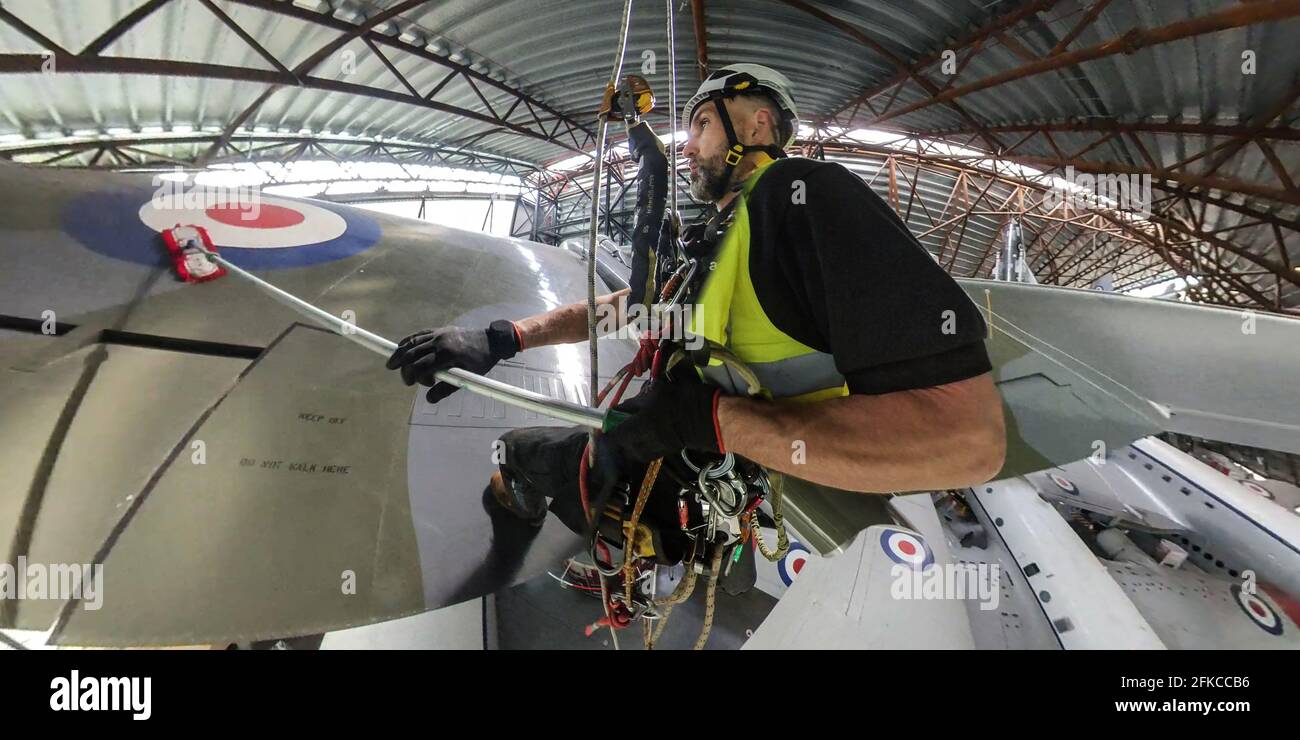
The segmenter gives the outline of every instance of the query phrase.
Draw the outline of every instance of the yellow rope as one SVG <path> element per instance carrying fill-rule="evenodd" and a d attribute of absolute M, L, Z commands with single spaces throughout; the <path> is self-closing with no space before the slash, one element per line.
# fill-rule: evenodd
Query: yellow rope
<path fill-rule="evenodd" d="M 624 553 L 623 574 L 625 585 L 625 596 L 627 608 L 632 609 L 632 592 L 634 580 L 634 551 L 636 547 L 637 526 L 640 517 L 663 462 L 663 458 L 657 458 L 648 465 L 633 510 L 624 544 Z"/>
<path fill-rule="evenodd" d="M 655 602 L 656 606 L 663 609 L 662 613 L 654 630 L 650 640 L 647 644 L 647 649 L 653 649 L 653 644 L 659 640 L 666 626 L 668 619 L 676 605 L 683 603 L 690 598 L 696 583 L 697 576 L 691 564 L 687 563 L 684 578 L 667 598 Z"/>
<path fill-rule="evenodd" d="M 717 545 L 711 564 L 709 584 L 706 593 L 706 601 L 702 631 L 694 646 L 694 650 L 702 650 L 707 641 L 711 631 L 716 603 L 716 593 L 718 577 L 725 548 Z"/>
<path fill-rule="evenodd" d="M 762 539 L 757 512 L 752 513 L 749 520 L 751 532 L 760 553 L 770 562 L 777 562 L 787 554 L 789 549 L 788 533 L 784 525 L 782 503 L 783 499 L 784 477 L 777 474 L 773 487 L 771 498 L 774 522 L 777 534 L 777 549 L 774 553 L 768 549 Z"/>

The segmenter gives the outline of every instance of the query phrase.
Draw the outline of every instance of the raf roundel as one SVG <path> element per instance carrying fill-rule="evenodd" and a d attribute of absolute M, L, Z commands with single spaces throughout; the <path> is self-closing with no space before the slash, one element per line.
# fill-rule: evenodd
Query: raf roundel
<path fill-rule="evenodd" d="M 778 562 L 778 572 L 784 584 L 789 587 L 798 576 L 806 564 L 811 553 L 807 547 L 795 541 L 791 541 L 787 554 Z"/>
<path fill-rule="evenodd" d="M 1238 584 L 1234 584 L 1231 589 L 1238 605 L 1255 624 L 1265 631 L 1279 637 L 1283 631 L 1283 624 L 1282 620 L 1269 604 L 1255 594 L 1246 592 Z"/>
<path fill-rule="evenodd" d="M 347 223 L 340 215 L 315 205 L 263 196 L 256 202 L 215 206 L 207 208 L 174 207 L 147 202 L 139 210 L 139 219 L 153 230 L 160 232 L 177 224 L 201 226 L 207 230 L 214 243 L 225 249 L 280 249 L 306 246 L 335 240 L 347 233 Z"/>
<path fill-rule="evenodd" d="M 64 211 L 63 222 L 68 232 L 91 250 L 112 258 L 153 266 L 162 264 L 159 234 L 178 225 L 203 227 L 226 259 L 246 269 L 261 270 L 303 267 L 349 258 L 372 247 L 382 235 L 378 224 L 358 211 L 322 202 L 310 202 L 261 194 L 248 201 L 205 203 L 138 193 L 92 193 L 74 199 Z"/>
<path fill-rule="evenodd" d="M 881 546 L 887 556 L 896 563 L 910 567 L 917 570 L 924 570 L 934 564 L 934 555 L 922 537 L 913 533 L 895 529 L 885 529 L 882 533 L 880 539 Z"/>
<path fill-rule="evenodd" d="M 1267 489 L 1252 481 L 1245 480 L 1240 481 L 1241 485 L 1249 491 L 1263 498 L 1270 500 L 1275 500 L 1275 495 Z"/>
<path fill-rule="evenodd" d="M 1070 494 L 1075 495 L 1079 495 L 1079 490 L 1076 484 L 1060 475 L 1053 473 L 1049 473 L 1049 478 L 1060 488 Z"/>

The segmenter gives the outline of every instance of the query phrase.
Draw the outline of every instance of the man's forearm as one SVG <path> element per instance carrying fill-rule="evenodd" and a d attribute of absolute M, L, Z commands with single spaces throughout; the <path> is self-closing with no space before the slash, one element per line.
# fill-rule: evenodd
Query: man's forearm
<path fill-rule="evenodd" d="M 559 307 L 546 313 L 514 321 L 524 349 L 542 346 L 580 342 L 588 339 L 588 324 L 587 305 L 585 301 Z M 623 326 L 626 320 L 626 301 L 630 291 L 625 289 L 615 293 L 597 297 L 597 320 L 610 316 L 616 317 L 615 326 L 610 326 L 607 320 L 600 325 L 608 331 L 614 331 Z"/>
<path fill-rule="evenodd" d="M 867 492 L 885 492 L 960 488 L 989 480 L 1001 468 L 1006 448 L 1000 397 L 987 375 L 938 387 L 873 396 L 855 395 L 811 403 L 762 401 L 724 396 L 718 406 L 718 422 L 726 449 L 765 466 L 810 481 L 847 490 Z"/>

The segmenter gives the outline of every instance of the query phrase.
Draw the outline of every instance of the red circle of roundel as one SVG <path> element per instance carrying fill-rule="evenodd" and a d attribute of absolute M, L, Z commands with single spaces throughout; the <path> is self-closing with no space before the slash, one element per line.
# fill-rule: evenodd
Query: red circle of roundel
<path fill-rule="evenodd" d="M 247 208 L 229 206 L 206 208 L 205 215 L 220 223 L 241 228 L 274 229 L 295 226 L 304 222 L 307 218 L 302 212 L 290 208 L 264 203 L 255 214 Z"/>
<path fill-rule="evenodd" d="M 789 587 L 804 567 L 811 554 L 807 547 L 796 541 L 791 541 L 786 555 L 777 562 L 778 573 L 785 586 Z"/>
<path fill-rule="evenodd" d="M 886 555 L 894 562 L 903 565 L 919 570 L 924 570 L 934 564 L 934 554 L 922 537 L 918 534 L 897 529 L 887 528 L 881 532 L 880 544 Z"/>
<path fill-rule="evenodd" d="M 1251 481 L 1241 481 L 1241 485 L 1253 493 L 1269 500 L 1275 500 L 1275 495 L 1267 489 Z"/>
<path fill-rule="evenodd" d="M 1079 490 L 1076 484 L 1060 475 L 1053 473 L 1049 473 L 1050 479 L 1059 487 L 1068 493 L 1075 495 L 1079 495 Z"/>
<path fill-rule="evenodd" d="M 1283 631 L 1283 620 L 1268 604 L 1256 595 L 1243 591 L 1240 585 L 1235 584 L 1230 588 L 1237 604 L 1243 611 L 1258 627 L 1275 636 L 1280 636 Z"/>

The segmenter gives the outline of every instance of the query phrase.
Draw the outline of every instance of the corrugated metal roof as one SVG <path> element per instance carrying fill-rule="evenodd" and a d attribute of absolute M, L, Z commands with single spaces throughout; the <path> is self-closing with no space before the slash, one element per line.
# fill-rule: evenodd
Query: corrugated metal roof
<path fill-rule="evenodd" d="M 1292 85 L 1300 59 L 1300 20 L 1252 26 L 1166 44 L 1039 75 L 965 96 L 957 102 L 981 121 L 992 123 L 1098 117 L 1126 120 L 1145 118 L 1238 122 L 1267 107 Z M 620 6 L 618 2 L 507 0 L 486 4 L 472 0 L 425 4 L 385 30 L 422 43 L 537 97 L 587 126 L 613 60 Z M 224 125 L 263 91 L 263 85 L 137 75 L 7 76 L 0 97 L 4 134 L 173 124 Z M 785 71 L 794 84 L 796 101 L 806 119 L 820 118 L 896 72 L 892 64 L 840 30 L 782 2 L 705 2 L 710 64 L 757 60 Z M 483 131 L 487 125 L 399 103 L 367 100 L 339 92 L 286 88 L 274 94 L 248 123 L 274 130 L 321 130 L 447 142 Z M 911 0 L 902 3 L 858 0 L 818 5 L 903 58 L 914 59 L 943 48 L 972 27 L 1021 4 L 1013 1 Z M 107 48 L 104 54 L 269 70 L 273 67 L 196 0 L 171 0 Z M 5 8 L 67 49 L 77 51 L 145 0 L 7 0 Z M 219 0 L 215 4 L 290 69 L 339 35 L 336 30 L 256 7 Z M 1190 0 L 1176 5 L 1166 0 L 1112 1 L 1071 46 L 1076 49 L 1112 38 L 1135 26 L 1147 28 L 1234 5 L 1228 1 Z M 634 2 L 627 60 L 640 72 L 646 51 L 657 56 L 649 81 L 665 100 L 668 74 L 664 2 Z M 405 88 L 359 39 L 346 45 L 315 71 L 319 76 L 401 93 Z M 1014 33 L 1019 45 L 1042 55 L 1078 21 L 1088 4 L 1063 0 Z M 478 142 L 486 150 L 536 162 L 569 155 L 563 148 L 503 132 Z M 676 16 L 679 97 L 684 99 L 698 83 L 691 13 L 685 6 Z M 991 39 L 960 74 L 962 84 L 1024 64 L 1003 42 Z M 894 119 L 892 124 L 917 133 L 963 127 L 967 123 L 948 106 L 936 105 Z M 385 46 L 384 52 L 418 91 L 432 91 L 448 70 Z M 456 79 L 435 99 L 464 108 L 483 108 L 472 88 Z M 354 22 L 398 2 L 343 2 L 334 17 Z M 9 27 L 0 26 L 0 53 L 33 53 L 38 46 Z M 1241 49 L 1257 53 L 1258 74 L 1241 75 Z M 911 84 L 900 91 L 895 107 L 921 99 L 923 91 Z M 507 95 L 483 89 L 490 103 L 509 105 Z M 1103 153 L 1136 158 L 1136 152 L 1117 147 Z M 1048 154 L 1045 143 L 1030 143 L 1028 151 Z M 928 74 L 937 84 L 947 82 L 942 74 Z"/>
<path fill-rule="evenodd" d="M 247 132 L 322 133 L 468 145 L 479 151 L 535 163 L 551 163 L 592 148 L 580 132 L 577 140 L 552 130 L 556 118 L 488 81 L 512 88 L 587 129 L 613 60 L 621 2 L 585 0 L 450 0 L 426 3 L 376 28 L 384 55 L 421 96 L 443 84 L 431 100 L 456 110 L 508 115 L 511 124 L 544 133 L 534 138 L 484 120 L 394 100 L 409 91 L 362 39 L 353 39 L 310 72 L 320 84 L 278 88 L 246 121 Z M 963 68 L 954 79 L 934 64 L 919 71 L 935 87 L 960 86 L 1013 70 L 1045 56 L 1091 12 L 1097 0 L 829 0 L 806 4 L 851 29 L 846 32 L 802 8 L 803 0 L 704 0 L 709 65 L 751 60 L 772 65 L 789 75 L 804 120 L 820 121 L 900 73 L 891 56 L 911 63 L 954 48 Z M 1300 20 L 1292 18 L 1195 36 L 1025 77 L 957 98 L 957 107 L 984 126 L 1029 122 L 1183 122 L 1243 126 L 1294 93 L 1300 61 Z M 0 89 L 0 147 L 32 137 L 116 135 L 183 125 L 220 132 L 260 97 L 276 79 L 275 65 L 230 29 L 200 0 L 170 0 L 102 51 L 105 57 L 207 64 L 211 75 L 191 68 L 108 74 L 5 74 Z M 283 65 L 293 68 L 333 41 L 342 29 L 400 5 L 398 0 L 213 0 L 213 4 Z M 1116 137 L 1089 150 L 1102 133 L 1061 131 L 1024 140 L 1022 132 L 992 135 L 1017 156 L 1053 159 L 1072 154 L 1097 165 L 1168 167 L 1226 139 L 1188 133 L 1139 132 Z M 147 0 L 5 0 L 4 9 L 74 54 Z M 1223 0 L 1113 0 L 1071 41 L 1071 51 L 1095 46 L 1128 33 L 1251 6 L 1285 9 L 1293 0 L 1246 4 Z M 1295 137 L 1248 145 L 1217 167 L 1212 175 L 1284 195 L 1233 199 L 1289 225 L 1300 217 L 1300 193 L 1269 164 L 1272 156 L 1288 174 L 1300 167 Z M 666 3 L 637 1 L 633 6 L 626 64 L 649 79 L 667 108 Z M 972 129 L 969 120 L 952 105 L 939 103 L 889 118 L 882 126 L 919 133 Z M 675 0 L 679 102 L 699 83 L 691 3 Z M 1225 231 L 1225 238 L 1280 260 L 1272 228 L 1268 225 Z M 1038 5 L 1045 9 L 980 43 L 974 55 L 962 41 L 1005 14 Z M 912 81 L 871 101 L 877 113 L 925 101 L 931 95 Z M 40 44 L 0 24 L 0 55 L 40 54 Z M 1252 218 L 1211 206 L 1205 213 L 1206 229 L 1226 229 Z M 477 88 L 435 60 L 444 57 L 479 74 Z M 1294 264 L 1300 264 L 1300 237 L 1289 227 L 1283 234 Z M 1295 130 L 1298 113 L 1293 104 L 1272 126 Z M 1242 54 L 1253 53 L 1255 74 L 1244 74 Z M 877 115 L 863 107 L 853 125 L 869 122 Z M 1195 177 L 1205 159 L 1177 172 Z M 381 97 L 353 94 L 365 85 Z M 90 155 L 64 161 L 86 164 Z"/>
<path fill-rule="evenodd" d="M 898 213 L 927 250 L 949 271 L 958 276 L 990 277 L 1002 235 L 1012 212 L 1020 211 L 1016 181 L 973 167 L 961 168 L 929 162 L 917 163 L 900 149 L 890 153 L 882 149 L 851 154 L 827 153 L 826 159 L 846 166 L 884 198 L 889 198 L 889 158 L 895 159 Z M 1024 185 L 1025 242 L 1032 246 L 1030 266 L 1040 278 L 1051 275 L 1054 283 L 1090 288 L 1108 272 L 1107 264 L 1096 258 L 1057 259 L 1064 246 L 1120 248 L 1131 258 L 1146 254 L 1150 259 L 1141 259 L 1116 276 L 1115 289 L 1133 288 L 1173 274 L 1154 251 L 1103 220 L 1095 227 L 1088 221 L 1075 224 L 1063 224 L 1059 219 L 1087 217 L 1088 210 L 1051 213 L 1050 200 L 1045 204 L 1042 186 Z M 560 205 L 561 221 L 558 227 L 553 216 L 542 224 L 557 241 L 574 238 L 586 241 L 590 201 L 583 199 L 587 206 L 570 202 Z M 635 205 L 636 191 L 634 185 L 611 203 L 611 211 L 630 217 Z M 566 190 L 568 201 L 590 191 L 590 172 L 573 175 L 574 185 Z M 957 220 L 965 212 L 960 195 L 952 195 L 965 171 L 964 190 L 974 213 L 969 219 Z M 684 207 L 695 207 L 688 194 L 681 190 L 678 203 Z M 531 208 L 532 195 L 525 192 L 525 209 Z M 609 192 L 621 191 L 616 177 Z M 624 169 L 623 176 L 632 177 L 631 166 Z"/>

